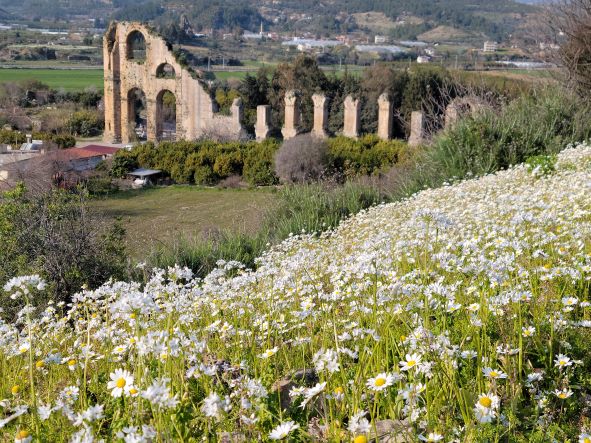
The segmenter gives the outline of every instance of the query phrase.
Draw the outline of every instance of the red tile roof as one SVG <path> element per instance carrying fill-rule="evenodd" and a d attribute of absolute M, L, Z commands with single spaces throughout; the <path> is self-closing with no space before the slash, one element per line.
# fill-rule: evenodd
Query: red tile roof
<path fill-rule="evenodd" d="M 88 151 L 93 152 L 96 154 L 105 155 L 114 155 L 120 149 L 114 147 L 98 145 L 89 145 L 82 148 L 75 148 L 79 150 L 84 150 Z"/>

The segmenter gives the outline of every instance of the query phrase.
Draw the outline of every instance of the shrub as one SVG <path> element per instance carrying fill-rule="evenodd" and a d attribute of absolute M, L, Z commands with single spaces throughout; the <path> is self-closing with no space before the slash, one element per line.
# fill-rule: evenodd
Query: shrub
<path fill-rule="evenodd" d="M 285 141 L 275 155 L 275 171 L 280 180 L 285 183 L 303 183 L 319 179 L 326 170 L 328 165 L 328 151 L 326 142 L 309 134 L 304 134 Z"/>
<path fill-rule="evenodd" d="M 278 147 L 276 140 L 266 140 L 259 144 L 254 143 L 250 143 L 249 147 L 244 156 L 243 175 L 246 181 L 251 185 L 273 185 L 277 183 L 278 179 L 274 171 L 273 159 Z"/>
<path fill-rule="evenodd" d="M 49 282 L 50 299 L 56 301 L 68 301 L 69 297 L 83 286 L 96 287 L 110 278 L 120 278 L 125 275 L 126 257 L 123 239 L 125 233 L 120 226 L 107 223 L 88 208 L 85 193 L 72 193 L 61 190 L 54 190 L 40 194 L 29 194 L 21 184 L 15 190 L 1 194 L 0 217 L 0 258 L 2 265 L 0 272 L 0 286 L 12 277 L 29 273 L 39 274 Z M 3 307 L 5 316 L 10 318 L 19 306 L 5 302 Z M 48 299 L 37 300 L 37 305 L 45 305 Z"/>
<path fill-rule="evenodd" d="M 433 147 L 430 151 L 430 158 L 446 176 L 464 177 L 469 173 L 479 175 L 505 168 L 523 162 L 529 157 L 555 153 L 570 143 L 588 139 L 591 134 L 591 129 L 588 124 L 591 113 L 591 105 L 573 94 L 561 88 L 551 87 L 518 98 L 499 111 L 489 109 L 474 116 L 463 119 L 451 129 L 435 138 Z"/>
<path fill-rule="evenodd" d="M 94 136 L 100 134 L 104 128 L 104 121 L 101 115 L 97 111 L 82 110 L 74 113 L 68 120 L 66 124 L 66 127 L 69 132 L 77 136 L 88 137 Z"/>
<path fill-rule="evenodd" d="M 385 141 L 380 139 L 375 135 L 367 135 L 357 140 L 341 136 L 328 140 L 328 152 L 330 167 L 335 170 L 340 171 L 346 176 L 349 177 L 360 175 L 370 175 L 381 171 L 397 163 L 406 146 L 404 142 L 397 140 L 393 140 Z"/>

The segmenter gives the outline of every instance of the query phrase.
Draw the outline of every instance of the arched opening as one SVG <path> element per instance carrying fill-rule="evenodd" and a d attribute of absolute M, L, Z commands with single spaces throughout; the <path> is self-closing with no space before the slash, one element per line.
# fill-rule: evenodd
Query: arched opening
<path fill-rule="evenodd" d="M 176 73 L 174 67 L 171 65 L 167 63 L 163 63 L 157 68 L 156 72 L 156 76 L 157 78 L 166 79 L 173 79 L 176 77 Z"/>
<path fill-rule="evenodd" d="M 160 140 L 176 140 L 176 135 L 177 118 L 176 113 L 176 97 L 170 90 L 162 90 L 157 97 L 157 138 Z"/>
<path fill-rule="evenodd" d="M 147 102 L 145 93 L 140 88 L 134 88 L 128 92 L 128 111 L 130 128 L 129 129 L 130 137 L 134 138 L 140 141 L 147 140 Z"/>
<path fill-rule="evenodd" d="M 127 40 L 127 60 L 133 60 L 137 62 L 142 62 L 146 60 L 146 41 L 144 35 L 139 31 L 133 31 L 128 35 Z"/>

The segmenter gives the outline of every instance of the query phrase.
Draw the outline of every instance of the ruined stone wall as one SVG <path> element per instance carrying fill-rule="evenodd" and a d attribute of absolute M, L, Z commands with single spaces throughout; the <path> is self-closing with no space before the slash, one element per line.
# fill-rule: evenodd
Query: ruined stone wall
<path fill-rule="evenodd" d="M 104 38 L 104 49 L 105 130 L 104 135 L 105 141 L 128 143 L 134 139 L 133 106 L 128 99 L 131 91 L 137 88 L 145 93 L 147 117 L 147 140 L 156 140 L 162 135 L 162 94 L 166 91 L 173 93 L 176 99 L 176 139 L 195 139 L 202 136 L 214 134 L 221 137 L 237 139 L 244 136 L 244 131 L 240 124 L 241 104 L 232 107 L 233 114 L 229 117 L 215 114 L 215 102 L 199 80 L 187 69 L 179 64 L 164 39 L 141 23 L 113 23 Z M 133 32 L 140 32 L 145 39 L 146 49 L 145 60 L 130 59 L 128 43 Z M 174 70 L 174 78 L 159 78 L 157 74 L 158 68 L 165 64 L 171 65 Z"/>

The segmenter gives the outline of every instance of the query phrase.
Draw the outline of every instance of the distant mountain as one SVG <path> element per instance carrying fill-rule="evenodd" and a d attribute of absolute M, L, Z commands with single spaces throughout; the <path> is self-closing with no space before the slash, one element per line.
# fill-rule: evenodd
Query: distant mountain
<path fill-rule="evenodd" d="M 82 16 L 145 21 L 160 23 L 178 23 L 181 16 L 185 17 L 195 31 L 208 28 L 233 30 L 240 28 L 252 31 L 258 30 L 261 23 L 268 29 L 283 31 L 308 31 L 322 35 L 349 32 L 359 29 L 374 32 L 382 31 L 396 38 L 415 38 L 419 35 L 442 26 L 461 31 L 455 35 L 466 35 L 481 39 L 488 38 L 500 40 L 518 27 L 523 16 L 535 10 L 534 6 L 508 0 L 287 0 L 55 0 L 2 0 L 5 11 L 17 13 L 29 20 L 69 18 Z M 372 13 L 381 14 L 383 27 L 376 26 L 360 14 Z M 536 3 L 542 0 L 522 0 Z"/>
<path fill-rule="evenodd" d="M 2 8 L 0 8 L 0 20 L 11 20 L 15 18 L 13 15 L 4 9 Z"/>

